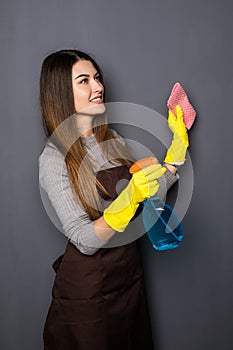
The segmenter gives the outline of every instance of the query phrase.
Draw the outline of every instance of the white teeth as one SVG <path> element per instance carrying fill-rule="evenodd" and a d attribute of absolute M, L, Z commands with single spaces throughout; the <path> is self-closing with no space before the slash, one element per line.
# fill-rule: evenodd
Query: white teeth
<path fill-rule="evenodd" d="M 92 102 L 101 100 L 101 97 L 99 97 L 91 100 Z"/>

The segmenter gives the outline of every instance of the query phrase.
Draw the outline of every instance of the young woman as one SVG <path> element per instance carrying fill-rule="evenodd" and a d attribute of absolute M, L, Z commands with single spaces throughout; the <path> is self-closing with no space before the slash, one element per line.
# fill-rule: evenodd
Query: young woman
<path fill-rule="evenodd" d="M 53 267 L 56 273 L 52 294 L 52 300 L 46 320 L 43 335 L 45 350 L 70 349 L 88 350 L 97 349 L 106 350 L 153 349 L 152 335 L 143 280 L 143 274 L 136 241 L 115 247 L 111 247 L 111 240 L 117 235 L 124 235 L 127 231 L 129 223 L 136 215 L 141 202 L 160 191 L 160 196 L 165 195 L 159 184 L 161 178 L 165 178 L 167 190 L 177 179 L 176 169 L 172 164 L 176 163 L 176 157 L 177 144 L 171 146 L 166 165 L 152 164 L 132 175 L 128 171 L 134 160 L 127 152 L 124 141 L 116 132 L 108 127 L 105 100 L 105 92 L 103 78 L 100 68 L 91 56 L 78 50 L 62 50 L 51 54 L 45 59 L 42 65 L 40 83 L 40 101 L 43 121 L 46 133 L 49 139 L 39 158 L 39 173 L 40 185 L 46 192 L 59 218 L 68 241 L 65 253 L 54 262 Z M 129 181 L 118 195 L 116 185 L 122 178 Z"/>

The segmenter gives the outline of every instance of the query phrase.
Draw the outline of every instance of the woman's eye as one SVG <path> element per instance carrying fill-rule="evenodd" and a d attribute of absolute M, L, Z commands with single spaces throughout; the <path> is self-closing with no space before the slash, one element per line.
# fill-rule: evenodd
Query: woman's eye
<path fill-rule="evenodd" d="M 99 82 L 100 80 L 100 76 L 96 76 L 95 80 L 96 78 Z"/>
<path fill-rule="evenodd" d="M 86 83 L 88 79 L 86 78 L 80 81 L 81 85 L 84 81 Z"/>

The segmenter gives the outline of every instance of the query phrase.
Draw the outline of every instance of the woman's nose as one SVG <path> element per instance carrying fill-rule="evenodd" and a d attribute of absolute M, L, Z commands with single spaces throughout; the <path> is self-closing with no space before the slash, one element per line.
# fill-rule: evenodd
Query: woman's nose
<path fill-rule="evenodd" d="M 92 87 L 93 91 L 102 91 L 103 89 L 103 88 L 102 84 L 98 81 L 94 80 L 93 83 Z"/>

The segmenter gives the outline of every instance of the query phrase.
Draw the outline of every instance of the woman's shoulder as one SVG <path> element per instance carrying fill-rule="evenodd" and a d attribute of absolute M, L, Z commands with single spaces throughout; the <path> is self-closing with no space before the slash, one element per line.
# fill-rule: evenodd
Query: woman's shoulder
<path fill-rule="evenodd" d="M 39 156 L 38 161 L 40 178 L 47 176 L 55 175 L 61 173 L 61 170 L 63 173 L 65 168 L 66 170 L 66 165 L 64 156 L 63 155 L 59 150 L 52 142 L 48 141 L 44 147 L 42 151 Z"/>
<path fill-rule="evenodd" d="M 47 141 L 42 151 L 39 156 L 39 162 L 42 162 L 55 159 L 59 159 L 64 161 L 64 157 L 57 147 L 51 141 Z"/>
<path fill-rule="evenodd" d="M 123 137 L 119 134 L 120 133 L 115 130 L 116 129 L 110 128 L 110 129 L 110 130 L 113 134 L 116 138 L 117 137 L 121 138 Z"/>
<path fill-rule="evenodd" d="M 114 129 L 110 128 L 111 131 L 114 137 L 118 139 L 123 145 L 125 145 L 125 141 L 123 137 L 118 133 L 120 132 L 118 132 Z"/>

